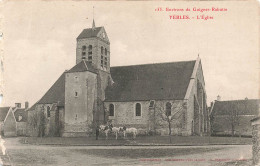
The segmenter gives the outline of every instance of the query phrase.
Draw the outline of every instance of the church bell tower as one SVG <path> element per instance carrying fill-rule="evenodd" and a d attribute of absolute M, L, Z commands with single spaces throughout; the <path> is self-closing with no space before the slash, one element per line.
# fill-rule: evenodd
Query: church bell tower
<path fill-rule="evenodd" d="M 93 19 L 92 28 L 84 29 L 77 38 L 76 59 L 76 64 L 77 64 L 83 60 L 84 60 L 92 64 L 94 68 L 110 73 L 110 42 L 104 27 L 97 27 L 95 26 L 95 22 Z"/>

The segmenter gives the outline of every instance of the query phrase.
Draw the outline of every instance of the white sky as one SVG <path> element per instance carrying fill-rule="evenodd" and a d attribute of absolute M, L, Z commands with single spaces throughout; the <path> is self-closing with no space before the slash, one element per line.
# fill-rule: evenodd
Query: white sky
<path fill-rule="evenodd" d="M 162 2 L 123 2 L 113 1 L 107 2 L 59 1 L 9 1 L 5 2 L 1 10 L 4 17 L 4 104 L 13 106 L 15 102 L 22 102 L 29 101 L 31 106 L 44 95 L 44 94 L 64 71 L 74 66 L 76 57 L 76 38 L 83 29 L 91 27 L 92 21 L 92 7 L 95 6 L 95 18 L 96 26 L 104 26 L 110 40 L 111 56 L 111 66 L 115 66 L 178 61 L 195 60 L 199 53 L 203 66 L 208 102 L 215 100 L 218 94 L 225 100 L 250 98 L 258 98 L 259 54 L 259 24 L 258 5 L 257 1 L 217 2 Z M 195 12 L 155 12 L 156 7 L 183 8 L 206 8 L 217 7 L 227 8 L 228 12 L 209 12 L 205 13 Z M 213 16 L 214 20 L 170 20 L 168 16 L 174 14 L 188 14 L 192 16 L 204 14 Z"/>

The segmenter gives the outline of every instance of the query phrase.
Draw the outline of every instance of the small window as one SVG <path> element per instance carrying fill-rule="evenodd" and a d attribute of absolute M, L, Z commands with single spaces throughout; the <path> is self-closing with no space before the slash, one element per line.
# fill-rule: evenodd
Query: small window
<path fill-rule="evenodd" d="M 110 104 L 109 107 L 109 116 L 114 116 L 114 104 Z"/>
<path fill-rule="evenodd" d="M 166 105 L 166 116 L 171 116 L 171 103 L 167 102 Z"/>
<path fill-rule="evenodd" d="M 92 45 L 89 45 L 88 50 L 91 51 L 92 51 Z"/>
<path fill-rule="evenodd" d="M 77 81 L 78 83 L 78 77 L 76 76 L 74 78 L 76 83 Z"/>
<path fill-rule="evenodd" d="M 88 60 L 91 64 L 92 62 L 92 45 L 89 45 L 88 50 Z"/>
<path fill-rule="evenodd" d="M 101 46 L 101 54 L 103 54 L 103 46 Z"/>
<path fill-rule="evenodd" d="M 107 49 L 105 47 L 105 54 L 107 57 Z"/>
<path fill-rule="evenodd" d="M 149 108 L 154 108 L 155 101 L 153 100 L 151 100 L 149 106 Z"/>
<path fill-rule="evenodd" d="M 86 53 L 86 46 L 84 46 L 86 45 L 82 46 L 82 59 L 85 59 Z"/>
<path fill-rule="evenodd" d="M 47 117 L 50 117 L 50 108 L 51 107 L 47 106 Z"/>
<path fill-rule="evenodd" d="M 76 113 L 75 118 L 76 121 L 78 117 Z"/>
<path fill-rule="evenodd" d="M 137 116 L 141 116 L 141 104 L 140 103 L 136 103 L 135 108 L 135 115 Z"/>
<path fill-rule="evenodd" d="M 86 45 L 82 46 L 82 51 L 86 51 L 86 46 L 84 46 Z"/>
<path fill-rule="evenodd" d="M 78 97 L 78 92 L 75 92 L 75 97 Z"/>

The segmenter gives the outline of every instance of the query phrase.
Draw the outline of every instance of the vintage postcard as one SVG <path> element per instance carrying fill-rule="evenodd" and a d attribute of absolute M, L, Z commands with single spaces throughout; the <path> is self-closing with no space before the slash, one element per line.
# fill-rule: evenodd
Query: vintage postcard
<path fill-rule="evenodd" d="M 1 0 L 0 7 L 0 165 L 40 165 L 82 166 L 89 165 L 201 165 L 207 166 L 240 165 L 259 165 L 259 131 L 260 127 L 259 104 L 259 1 L 253 1 L 77 1 L 69 0 L 65 1 Z"/>

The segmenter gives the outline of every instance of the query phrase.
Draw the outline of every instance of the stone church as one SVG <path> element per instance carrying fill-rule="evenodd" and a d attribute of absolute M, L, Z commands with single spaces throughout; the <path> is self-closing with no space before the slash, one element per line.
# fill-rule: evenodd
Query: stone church
<path fill-rule="evenodd" d="M 110 42 L 104 27 L 96 27 L 93 19 L 92 28 L 84 29 L 77 38 L 76 55 L 76 65 L 69 70 L 65 71 L 39 101 L 34 104 L 28 111 L 28 136 L 38 136 L 40 128 L 44 130 L 44 135 L 69 137 L 88 136 L 93 130 L 96 125 L 111 123 L 115 126 L 119 126 L 134 127 L 138 129 L 138 133 L 144 133 L 154 132 L 161 135 L 168 134 L 169 130 L 166 118 L 171 119 L 172 129 L 172 134 L 185 136 L 194 135 L 203 135 L 209 132 L 209 117 L 206 102 L 207 97 L 201 61 L 199 57 L 195 60 L 189 61 L 162 63 L 138 65 L 114 67 L 110 67 Z M 38 116 L 42 111 L 44 118 Z"/>

